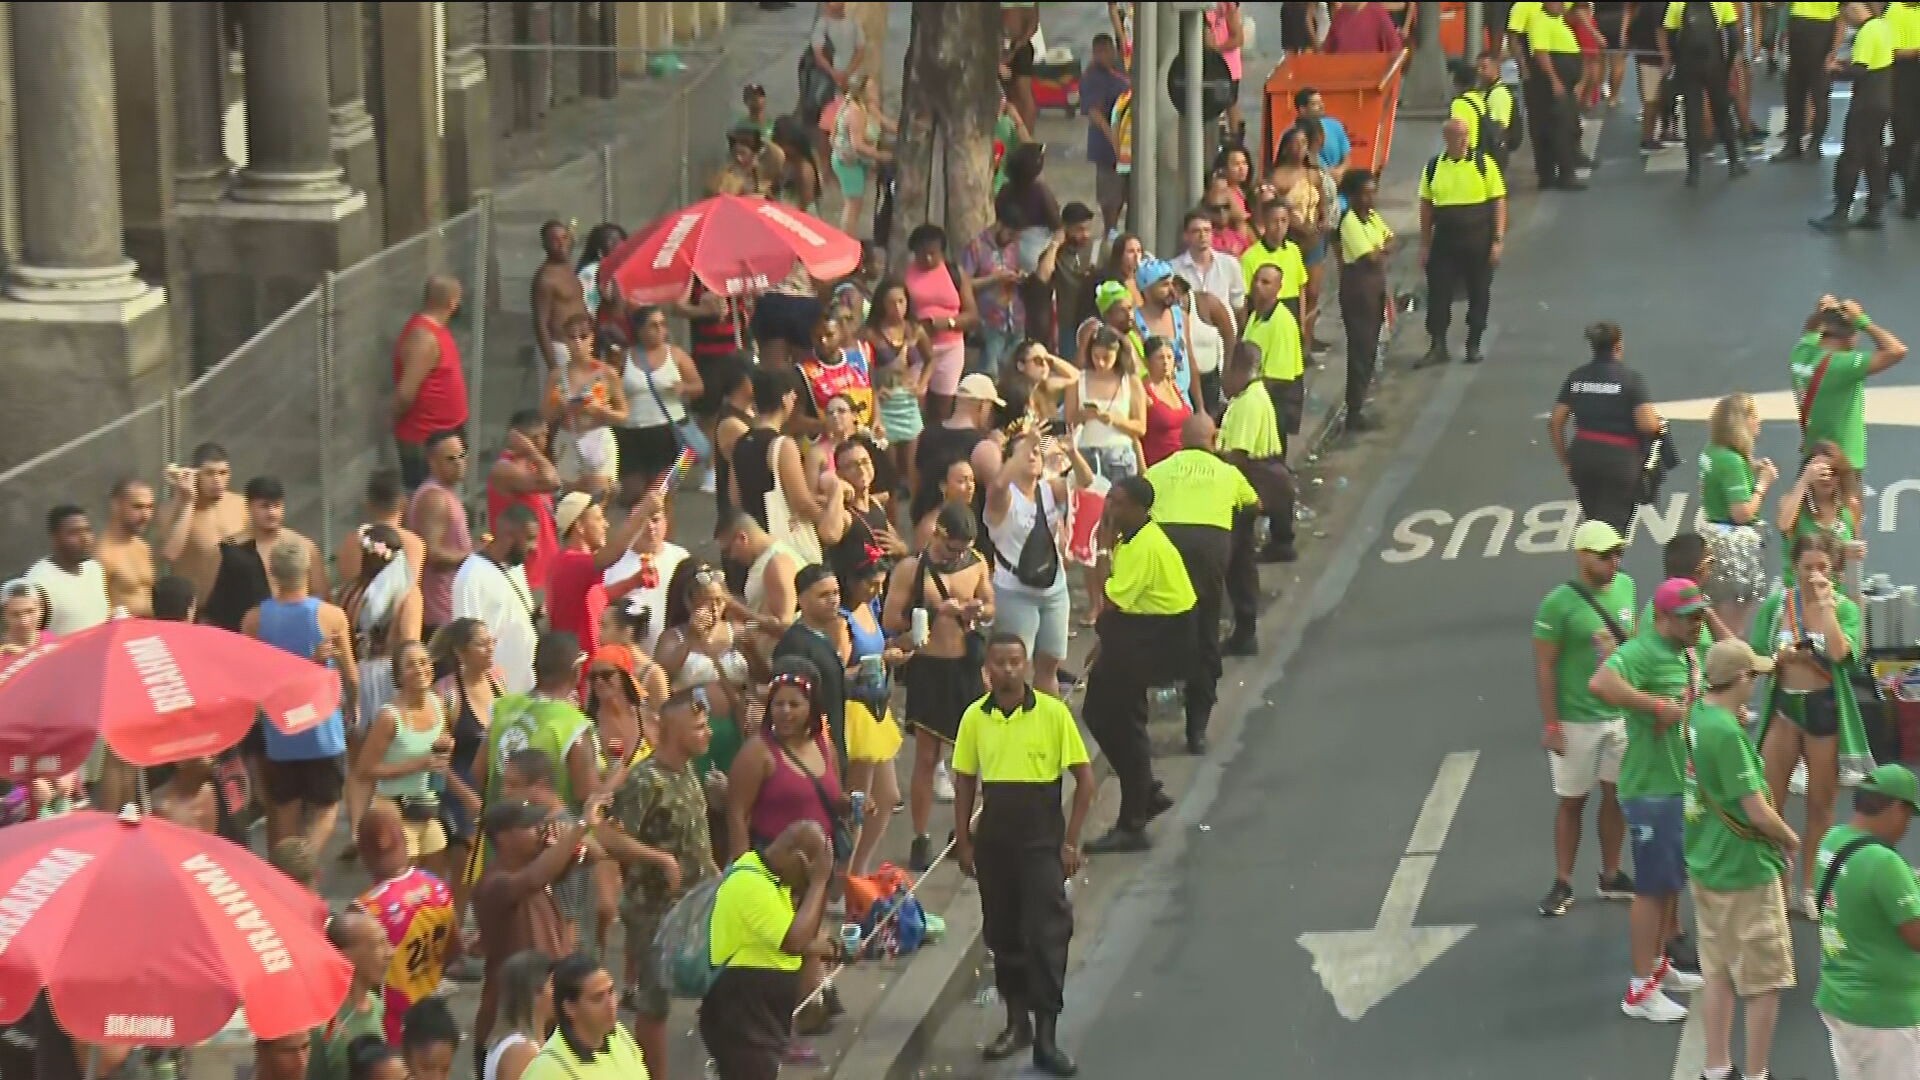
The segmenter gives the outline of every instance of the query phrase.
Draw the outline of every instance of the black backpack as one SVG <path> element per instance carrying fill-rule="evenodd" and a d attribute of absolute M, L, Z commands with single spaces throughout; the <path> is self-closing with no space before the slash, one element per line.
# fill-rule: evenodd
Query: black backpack
<path fill-rule="evenodd" d="M 1459 95 L 1459 99 L 1465 102 L 1475 115 L 1477 136 L 1474 148 L 1477 154 L 1490 155 L 1499 161 L 1512 147 L 1507 125 L 1493 117 L 1490 100 L 1485 102 L 1476 100 L 1475 93 L 1471 91 Z M 1490 96 L 1493 91 L 1489 90 L 1485 93 Z"/>
<path fill-rule="evenodd" d="M 1438 164 L 1445 155 L 1435 155 L 1429 162 L 1424 173 L 1426 186 L 1430 189 L 1434 180 Z M 1473 159 L 1483 179 L 1487 176 L 1487 154 L 1476 148 L 1473 153 Z"/>

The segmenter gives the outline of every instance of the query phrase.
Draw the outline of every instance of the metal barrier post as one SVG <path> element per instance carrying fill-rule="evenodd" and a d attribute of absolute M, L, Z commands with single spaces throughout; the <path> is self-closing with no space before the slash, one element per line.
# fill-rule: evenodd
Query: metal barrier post
<path fill-rule="evenodd" d="M 479 217 L 471 279 L 471 297 L 467 304 L 474 317 L 471 401 L 468 429 L 469 447 L 483 430 L 482 421 L 488 350 L 488 314 L 492 299 L 489 292 L 491 251 L 495 225 L 493 192 L 485 191 L 480 194 L 477 209 Z M 466 478 L 470 493 L 475 480 L 471 469 Z"/>
<path fill-rule="evenodd" d="M 321 550 L 324 559 L 335 547 L 334 525 L 335 491 L 337 468 L 335 445 L 337 426 L 335 414 L 335 323 L 337 308 L 336 276 L 330 269 L 324 273 L 320 283 L 316 330 L 318 362 L 317 395 L 317 420 L 319 431 Z"/>
<path fill-rule="evenodd" d="M 616 168 L 615 163 L 615 151 L 613 143 L 604 143 L 600 148 L 602 212 L 600 220 L 605 223 L 617 220 L 615 193 Z"/>

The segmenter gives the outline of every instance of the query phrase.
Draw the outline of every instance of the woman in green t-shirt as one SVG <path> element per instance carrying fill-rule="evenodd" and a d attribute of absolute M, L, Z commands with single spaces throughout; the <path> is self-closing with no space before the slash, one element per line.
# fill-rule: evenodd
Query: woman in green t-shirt
<path fill-rule="evenodd" d="M 1836 584 L 1850 581 L 1849 572 L 1865 558 L 1866 544 L 1860 540 L 1861 488 L 1860 475 L 1837 445 L 1826 440 L 1813 444 L 1798 482 L 1782 497 L 1776 521 L 1788 547 L 1801 535 L 1824 533 L 1836 543 L 1839 554 L 1831 574 Z M 1783 563 L 1783 582 L 1792 584 L 1796 570 L 1790 558 Z"/>
<path fill-rule="evenodd" d="M 1779 474 L 1770 459 L 1754 457 L 1754 441 L 1761 425 L 1751 394 L 1738 392 L 1719 399 L 1710 417 L 1709 444 L 1699 458 L 1701 511 L 1707 522 L 1705 537 L 1712 555 L 1710 573 L 1702 584 L 1722 624 L 1735 634 L 1745 635 L 1750 607 L 1766 594 L 1770 577 L 1763 562 L 1764 534 L 1757 526 L 1767 491 Z"/>

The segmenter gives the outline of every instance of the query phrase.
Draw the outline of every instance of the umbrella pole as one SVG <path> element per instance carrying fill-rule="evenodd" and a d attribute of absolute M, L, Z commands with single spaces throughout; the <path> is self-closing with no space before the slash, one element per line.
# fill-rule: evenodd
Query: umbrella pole
<path fill-rule="evenodd" d="M 99 1054 L 99 1047 L 90 1045 L 88 1049 L 86 1070 L 85 1075 L 86 1080 L 94 1080 L 98 1076 Z"/>
<path fill-rule="evenodd" d="M 148 781 L 147 770 L 143 768 L 136 771 L 136 787 L 138 808 L 143 817 L 151 814 L 151 795 Z"/>

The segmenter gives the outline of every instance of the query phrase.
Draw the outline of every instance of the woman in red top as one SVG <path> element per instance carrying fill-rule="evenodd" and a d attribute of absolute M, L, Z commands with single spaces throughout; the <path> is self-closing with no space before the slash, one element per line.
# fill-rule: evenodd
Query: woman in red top
<path fill-rule="evenodd" d="M 1181 429 L 1192 413 L 1174 377 L 1174 356 L 1172 344 L 1163 337 L 1151 337 L 1145 344 L 1147 371 L 1145 386 L 1147 399 L 1146 434 L 1142 442 L 1144 458 L 1143 470 L 1181 449 Z"/>

